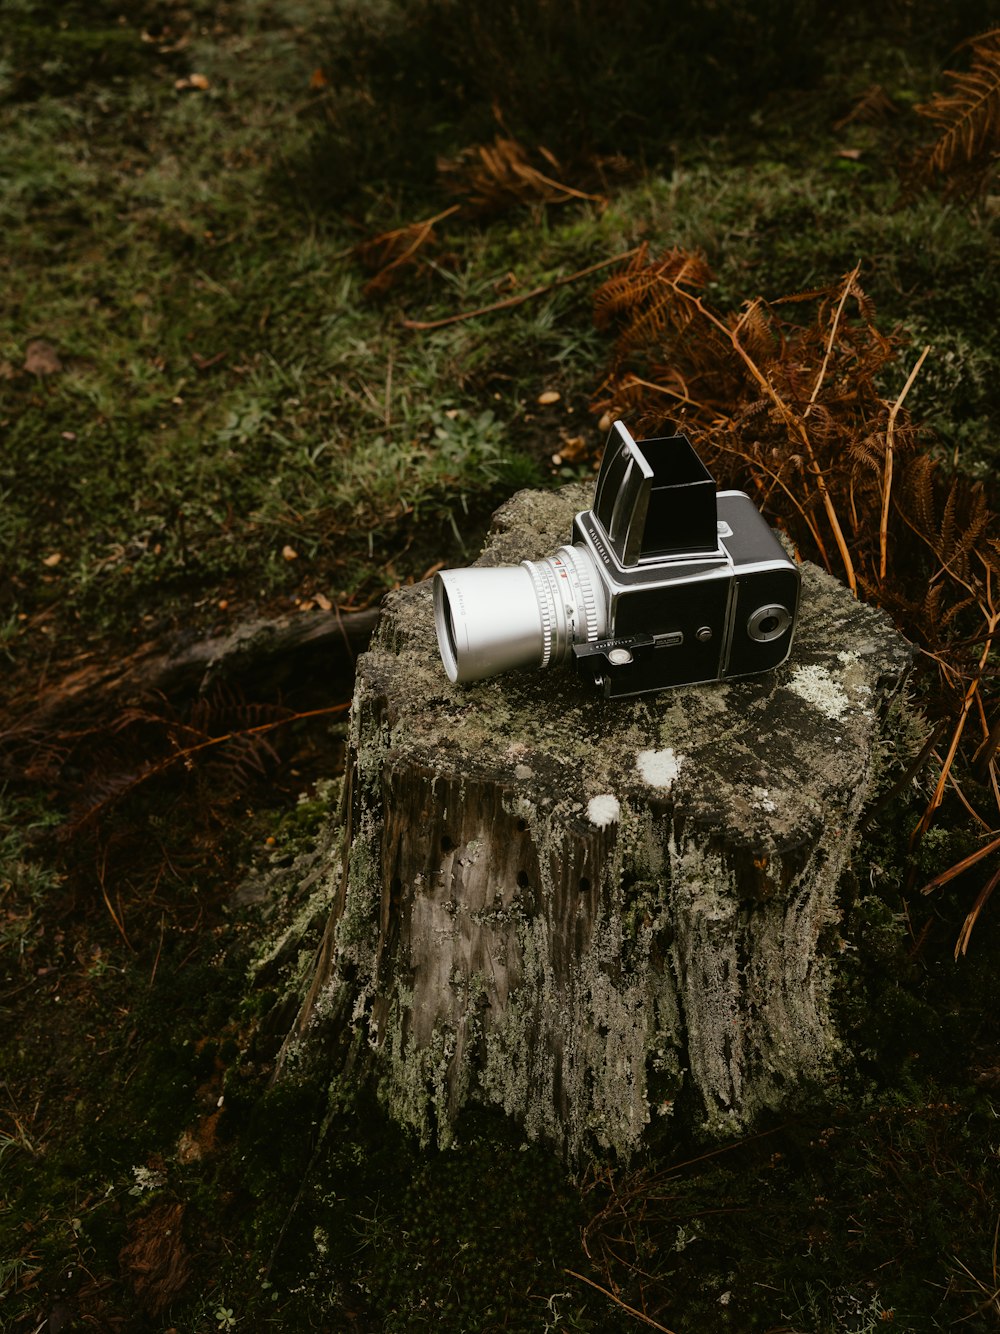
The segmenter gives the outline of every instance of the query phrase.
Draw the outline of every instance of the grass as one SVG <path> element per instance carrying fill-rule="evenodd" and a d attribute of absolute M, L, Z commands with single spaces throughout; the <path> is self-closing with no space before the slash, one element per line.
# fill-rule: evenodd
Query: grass
<path fill-rule="evenodd" d="M 908 201 L 884 166 L 887 132 L 862 125 L 814 137 L 808 166 L 782 153 L 796 137 L 761 120 L 761 140 L 750 163 L 734 158 L 726 142 L 694 141 L 668 172 L 616 191 L 609 206 L 540 211 L 449 231 L 435 267 L 381 306 L 364 300 L 350 246 L 374 226 L 410 219 L 383 193 L 332 213 L 302 207 L 294 164 L 332 171 L 317 154 L 330 135 L 310 118 L 329 94 L 310 91 L 309 76 L 324 47 L 265 6 L 241 10 L 228 29 L 190 30 L 182 58 L 128 32 L 137 66 L 100 68 L 76 96 L 57 96 L 55 74 L 31 103 L 8 100 L 2 110 L 0 221 L 8 238 L 7 309 L 0 326 L 4 431 L 0 536 L 9 582 L 3 612 L 22 618 L 70 605 L 101 631 L 184 609 L 219 590 L 258 602 L 315 587 L 345 606 L 376 597 L 397 579 L 418 577 L 441 553 L 462 559 L 455 531 L 481 526 L 497 498 L 545 472 L 560 435 L 577 431 L 560 413 L 532 422 L 534 398 L 554 384 L 580 409 L 595 387 L 603 349 L 587 323 L 587 289 L 565 289 L 510 313 L 426 335 L 408 335 L 398 327 L 400 307 L 435 316 L 488 304 L 513 273 L 517 291 L 628 248 L 642 237 L 703 248 L 717 267 L 720 303 L 800 289 L 865 261 L 864 281 L 890 319 L 943 346 L 912 402 L 935 415 L 943 447 L 984 471 L 990 463 L 989 386 L 998 351 L 990 279 L 991 218 L 930 196 Z M 21 369 L 33 338 L 55 346 L 64 370 L 41 378 Z M 914 95 L 914 71 L 898 68 L 891 89 L 903 110 Z M 184 69 L 204 73 L 207 89 L 176 91 Z M 857 161 L 835 155 L 860 143 Z"/>
<path fill-rule="evenodd" d="M 559 44 L 552 5 L 516 6 L 522 26 L 506 31 L 497 4 L 308 5 L 292 0 L 117 6 L 16 1 L 0 39 L 0 269 L 7 298 L 0 319 L 0 654 L 14 691 L 58 681 L 84 648 L 108 659 L 148 637 L 161 644 L 323 595 L 346 609 L 476 551 L 492 507 L 515 488 L 588 475 L 603 439 L 589 409 L 611 349 L 591 323 L 591 280 L 559 287 L 507 311 L 415 334 L 400 321 L 474 310 L 647 243 L 702 248 L 716 272 L 712 303 L 722 309 L 827 282 L 857 263 L 884 322 L 935 348 L 907 404 L 933 424 L 939 451 L 979 476 L 996 468 L 991 396 L 999 364 L 995 208 L 915 189 L 903 168 L 924 132 L 911 107 L 929 92 L 973 8 L 893 5 L 879 21 L 850 6 L 800 69 L 773 50 L 781 77 L 763 94 L 726 67 L 723 99 L 701 72 L 674 110 L 581 97 L 595 76 L 610 95 L 658 53 L 615 48 L 608 6 L 577 7 L 605 36 L 606 59 Z M 580 1231 L 628 1187 L 624 1171 L 608 1169 L 582 1190 L 510 1127 L 473 1115 L 454 1154 L 430 1158 L 366 1104 L 339 1112 L 310 1171 L 327 1089 L 266 1087 L 282 1018 L 276 995 L 245 983 L 251 945 L 303 905 L 240 898 L 254 875 L 308 848 L 327 803 L 312 785 L 338 768 L 342 740 L 297 724 L 274 736 L 274 755 L 166 775 L 122 798 L 97 834 L 68 839 L 70 808 L 93 800 L 102 773 L 117 782 L 192 723 L 192 700 L 143 702 L 129 718 L 75 718 L 76 731 L 6 748 L 0 811 L 0 944 L 8 1022 L 0 1039 L 0 1292 L 16 1334 L 64 1317 L 140 1328 L 551 1329 L 633 1329 L 628 1313 L 566 1271 L 608 1279 L 580 1250 Z M 860 1052 L 855 1103 L 684 1169 L 665 1209 L 635 1219 L 636 1265 L 612 1270 L 630 1306 L 645 1299 L 670 1329 L 834 1331 L 894 1328 L 988 1327 L 995 1201 L 995 932 L 985 916 L 961 969 L 949 954 L 973 889 L 962 881 L 930 902 L 905 897 L 909 792 L 884 812 L 845 890 L 845 1019 Z M 524 205 L 504 214 L 457 214 L 384 299 L 366 298 L 357 242 L 446 208 L 433 160 L 498 132 L 489 100 L 502 94 L 508 128 L 559 153 L 561 173 L 604 201 Z M 193 1275 L 159 1307 L 123 1256 L 150 1244 L 158 1209 L 183 1207 L 174 1260 Z M 969 849 L 957 820 L 925 839 L 919 873 L 928 878 Z M 844 119 L 873 82 L 883 85 L 896 110 L 873 123 Z M 675 50 L 694 50 L 707 7 L 681 5 Z M 330 703 L 330 680 L 285 686 L 291 708 Z M 37 340 L 54 348 L 62 369 L 41 375 L 24 368 Z M 565 94 L 554 116 L 536 77 L 539 59 Z M 220 720 L 278 702 L 212 701 Z M 677 1146 L 659 1146 L 637 1173 L 669 1169 Z M 626 146 L 633 161 L 595 167 L 589 153 Z M 472 49 L 457 42 L 456 14 L 478 35 Z"/>

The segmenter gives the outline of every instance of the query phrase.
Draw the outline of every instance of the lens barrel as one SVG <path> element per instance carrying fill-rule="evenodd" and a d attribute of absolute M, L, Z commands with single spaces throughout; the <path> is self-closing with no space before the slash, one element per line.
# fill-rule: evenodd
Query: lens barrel
<path fill-rule="evenodd" d="M 467 683 L 517 668 L 542 667 L 568 659 L 574 643 L 593 642 L 602 637 L 607 627 L 607 609 L 603 586 L 589 554 L 580 546 L 564 546 L 553 556 L 536 562 L 526 561 L 517 566 L 473 567 L 438 572 L 434 578 L 435 623 L 441 656 L 450 682 Z"/>

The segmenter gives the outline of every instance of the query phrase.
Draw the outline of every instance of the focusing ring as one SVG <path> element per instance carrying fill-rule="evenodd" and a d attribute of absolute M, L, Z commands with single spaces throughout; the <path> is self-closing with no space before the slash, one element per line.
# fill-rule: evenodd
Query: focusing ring
<path fill-rule="evenodd" d="M 551 659 L 553 640 L 553 622 L 551 612 L 553 608 L 551 587 L 547 587 L 542 572 L 548 561 L 542 563 L 542 568 L 528 560 L 521 563 L 528 570 L 534 586 L 542 630 L 542 653 L 540 667 L 547 667 Z"/>
<path fill-rule="evenodd" d="M 596 642 L 599 636 L 597 609 L 597 601 L 589 571 L 576 548 L 571 546 L 563 546 L 558 553 L 567 555 L 577 577 L 578 584 L 586 626 L 586 639 L 588 643 Z"/>

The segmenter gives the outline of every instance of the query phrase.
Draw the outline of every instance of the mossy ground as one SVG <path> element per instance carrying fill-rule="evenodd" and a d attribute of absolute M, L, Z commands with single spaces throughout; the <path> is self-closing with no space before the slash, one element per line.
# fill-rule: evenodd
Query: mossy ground
<path fill-rule="evenodd" d="M 740 6 L 735 32 L 761 55 L 765 86 L 743 79 L 705 28 L 717 6 L 681 5 L 674 52 L 714 55 L 674 102 L 586 103 L 581 88 L 627 89 L 636 43 L 594 0 L 588 49 L 560 48 L 552 5 L 518 6 L 519 24 L 503 25 L 504 6 L 476 0 L 466 47 L 446 4 L 313 7 L 293 0 L 82 5 L 10 0 L 0 32 L 0 274 L 0 650 L 12 695 L 60 682 L 84 650 L 110 658 L 145 640 L 214 630 L 259 608 L 289 611 L 320 596 L 347 608 L 476 549 L 491 508 L 518 485 L 586 476 L 601 439 L 587 410 L 609 350 L 590 325 L 589 285 L 570 284 L 498 315 L 415 336 L 400 328 L 400 313 L 435 318 L 521 292 L 635 246 L 700 245 L 715 268 L 719 307 L 828 282 L 859 260 L 883 321 L 936 348 L 907 404 L 935 430 L 939 450 L 981 476 L 996 467 L 992 394 L 999 365 L 995 195 L 968 202 L 914 189 L 901 167 L 926 131 L 910 108 L 932 90 L 958 39 L 994 21 L 981 4 L 848 6 L 828 25 L 821 6 L 802 3 L 776 44 L 773 6 Z M 115 800 L 103 822 L 68 837 L 100 774 L 144 759 L 120 752 L 123 725 L 163 750 L 155 720 L 87 717 L 93 736 L 4 736 L 0 859 L 3 1032 L 0 1036 L 0 1311 L 5 1328 L 226 1329 L 611 1330 L 637 1321 L 568 1271 L 621 1284 L 619 1299 L 678 1331 L 996 1328 L 998 940 L 988 912 L 958 965 L 950 949 L 980 883 L 972 873 L 924 900 L 915 889 L 976 844 L 955 801 L 912 865 L 906 841 L 921 794 L 909 790 L 882 812 L 845 888 L 845 1020 L 860 1054 L 854 1103 L 703 1159 L 704 1146 L 651 1145 L 649 1161 L 571 1185 L 548 1155 L 488 1118 L 472 1118 L 456 1151 L 426 1155 L 372 1109 L 312 1084 L 269 1087 L 281 993 L 247 984 L 252 947 L 267 929 L 261 904 L 233 896 L 254 861 L 288 858 L 308 841 L 324 808 L 312 785 L 336 772 L 341 745 L 324 724 L 292 724 L 272 750 L 214 770 L 174 768 Z M 603 167 L 606 203 L 532 207 L 448 226 L 438 251 L 381 303 L 363 298 L 356 241 L 442 209 L 432 162 L 497 132 L 489 100 L 502 94 L 511 131 L 552 147 L 572 173 L 574 145 L 632 159 Z M 312 681 L 283 701 L 298 709 L 349 695 L 349 682 Z M 896 108 L 871 124 L 848 113 L 876 82 Z M 577 463 L 552 464 L 551 455 L 581 436 Z M 178 728 L 192 701 L 155 705 Z M 809 59 L 795 62 L 786 45 L 810 32 Z"/>

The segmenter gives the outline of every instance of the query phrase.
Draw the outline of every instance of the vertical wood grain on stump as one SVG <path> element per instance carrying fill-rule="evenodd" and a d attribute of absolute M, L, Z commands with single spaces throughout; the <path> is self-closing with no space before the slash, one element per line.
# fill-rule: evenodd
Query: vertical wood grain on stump
<path fill-rule="evenodd" d="M 909 666 L 909 650 L 880 612 L 856 602 L 838 582 L 807 564 L 793 657 L 777 672 L 744 681 L 676 689 L 644 699 L 608 702 L 585 690 L 569 670 L 511 674 L 467 688 L 450 685 L 438 658 L 429 583 L 390 595 L 370 650 L 359 661 L 353 709 L 341 881 L 309 993 L 282 1056 L 286 1070 L 302 1059 L 325 1060 L 348 1079 L 373 1078 L 394 1117 L 447 1145 L 462 1107 L 470 1101 L 495 1105 L 578 1160 L 595 1151 L 631 1152 L 651 1119 L 671 1115 L 680 1097 L 712 1131 L 733 1132 L 832 1079 L 842 1053 L 829 1008 L 837 954 L 837 883 L 853 844 L 883 740 L 887 707 Z M 522 492 L 497 513 L 481 564 L 502 564 L 549 555 L 568 538 L 573 513 L 590 505 L 590 489 L 576 486 L 555 494 Z"/>

